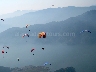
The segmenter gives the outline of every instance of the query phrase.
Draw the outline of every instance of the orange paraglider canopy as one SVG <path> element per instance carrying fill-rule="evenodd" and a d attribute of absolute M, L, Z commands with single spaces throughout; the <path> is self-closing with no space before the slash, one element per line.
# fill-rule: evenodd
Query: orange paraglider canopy
<path fill-rule="evenodd" d="M 46 33 L 44 32 L 40 32 L 38 35 L 39 38 L 44 37 L 42 38 L 46 38 Z"/>

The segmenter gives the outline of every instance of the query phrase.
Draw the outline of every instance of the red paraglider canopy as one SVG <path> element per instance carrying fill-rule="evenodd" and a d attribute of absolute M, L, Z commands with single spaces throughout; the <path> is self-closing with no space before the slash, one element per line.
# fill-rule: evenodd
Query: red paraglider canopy
<path fill-rule="evenodd" d="M 35 50 L 34 47 L 31 51 L 31 52 Z"/>
<path fill-rule="evenodd" d="M 4 50 L 2 50 L 2 53 L 4 53 Z"/>

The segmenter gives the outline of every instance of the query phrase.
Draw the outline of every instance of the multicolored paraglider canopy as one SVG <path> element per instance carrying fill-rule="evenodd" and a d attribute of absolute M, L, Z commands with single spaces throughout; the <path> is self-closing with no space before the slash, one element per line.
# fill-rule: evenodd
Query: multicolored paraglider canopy
<path fill-rule="evenodd" d="M 44 66 L 49 64 L 50 66 L 51 64 L 47 62 L 43 64 L 45 65 Z"/>
<path fill-rule="evenodd" d="M 47 63 L 47 62 L 43 64 L 45 65 L 49 64 Z"/>
<path fill-rule="evenodd" d="M 38 35 L 39 38 L 44 37 L 42 38 L 46 38 L 46 33 L 44 32 L 40 32 Z"/>
<path fill-rule="evenodd" d="M 24 39 L 25 36 L 29 37 L 29 34 L 25 34 L 22 36 Z"/>
<path fill-rule="evenodd" d="M 26 27 L 27 28 L 29 27 L 27 26 L 31 26 L 27 24 Z"/>
<path fill-rule="evenodd" d="M 84 30 L 79 33 L 86 32 L 87 32 L 91 33 L 92 32 L 88 30 Z"/>

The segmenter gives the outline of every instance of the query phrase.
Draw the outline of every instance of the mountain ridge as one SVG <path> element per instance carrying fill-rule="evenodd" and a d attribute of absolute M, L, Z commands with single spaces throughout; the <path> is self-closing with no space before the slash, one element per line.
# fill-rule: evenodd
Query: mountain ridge
<path fill-rule="evenodd" d="M 11 18 L 5 19 L 5 22 L 2 24 L 6 24 L 11 26 L 12 27 L 22 27 L 27 24 L 32 24 L 30 25 L 37 24 L 43 24 L 53 21 L 60 21 L 68 19 L 68 18 L 77 16 L 82 14 L 87 11 L 94 10 L 96 10 L 96 6 L 91 6 L 89 7 L 83 7 L 85 8 L 81 7 L 70 7 L 56 8 L 50 8 L 42 10 L 41 10 L 34 12 L 30 12 L 23 15 Z"/>
<path fill-rule="evenodd" d="M 25 33 L 30 33 L 28 34 L 30 35 L 34 35 L 28 38 L 29 42 L 31 41 L 33 43 L 40 43 L 38 42 L 45 43 L 49 43 L 53 42 L 52 43 L 56 42 L 60 43 L 58 42 L 62 43 L 62 42 L 66 44 L 73 45 L 75 45 L 83 42 L 82 41 L 84 41 L 84 44 L 86 42 L 86 38 L 88 41 L 89 42 L 85 44 L 88 44 L 90 44 L 92 41 L 94 45 L 95 43 L 95 42 L 92 38 L 91 40 L 92 36 L 91 38 L 92 35 L 95 40 L 95 37 L 93 36 L 96 36 L 94 33 L 95 32 L 96 24 L 95 25 L 96 21 L 96 17 L 95 13 L 96 15 L 96 10 L 92 10 L 90 11 L 89 11 L 79 16 L 70 18 L 64 21 L 54 22 L 55 21 L 44 24 L 40 24 L 32 25 L 27 28 L 23 27 L 23 28 L 14 27 L 16 28 L 10 28 L 10 29 L 5 31 L 5 34 L 4 32 L 0 33 L 0 37 L 2 37 L 3 33 L 5 36 L 7 32 L 8 33 L 13 33 L 12 36 L 16 38 L 16 37 L 19 38 L 21 36 Z M 39 39 L 37 35 L 38 35 L 39 32 L 43 32 L 42 31 L 49 33 L 51 33 L 51 35 L 51 36 L 47 36 L 47 38 L 45 39 Z M 86 33 L 80 34 L 80 31 L 84 30 L 87 29 L 93 32 L 91 33 L 93 34 Z M 68 36 L 68 33 L 73 34 L 76 36 Z M 60 36 L 60 34 L 65 34 L 65 36 Z M 94 14 L 90 14 L 91 11 L 91 13 L 95 12 Z M 32 31 L 29 32 L 28 29 Z M 33 41 L 29 40 L 32 39 L 33 39 Z M 9 38 L 11 36 L 11 34 L 10 34 Z M 83 35 L 85 34 L 85 36 L 81 36 Z M 15 36 L 16 35 L 17 32 L 17 35 L 18 36 Z M 54 34 L 56 35 L 52 36 Z M 11 41 L 9 39 L 7 40 Z M 89 19 L 88 17 L 89 15 Z M 22 40 L 21 38 L 20 40 Z M 57 36 L 56 34 L 57 33 Z"/>

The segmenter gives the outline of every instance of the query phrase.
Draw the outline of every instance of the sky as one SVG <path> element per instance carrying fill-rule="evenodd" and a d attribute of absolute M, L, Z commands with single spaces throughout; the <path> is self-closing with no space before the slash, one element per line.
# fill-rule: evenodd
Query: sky
<path fill-rule="evenodd" d="M 75 7 L 79 6 L 80 7 L 85 6 L 89 6 L 96 5 L 96 0 L 0 0 L 0 15 L 4 14 L 11 13 L 18 10 L 37 10 L 44 9 L 52 7 L 53 4 L 54 6 L 55 7 L 62 7 L 73 6 L 77 6 Z"/>

